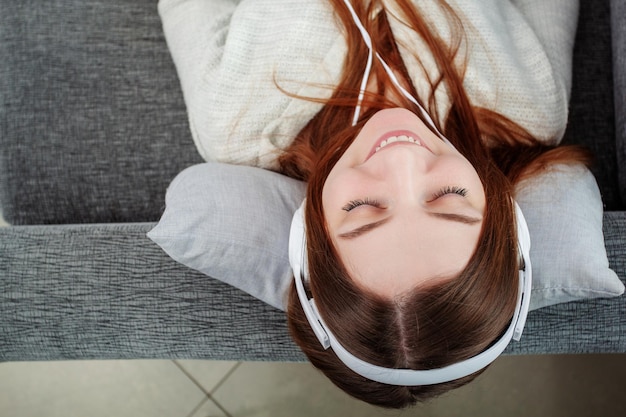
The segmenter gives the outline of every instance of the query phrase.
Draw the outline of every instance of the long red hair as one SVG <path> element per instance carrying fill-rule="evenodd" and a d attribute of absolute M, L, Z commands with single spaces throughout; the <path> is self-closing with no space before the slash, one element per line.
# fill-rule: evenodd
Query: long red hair
<path fill-rule="evenodd" d="M 493 111 L 472 106 L 463 86 L 463 67 L 458 66 L 459 54 L 465 40 L 461 21 L 444 1 L 440 1 L 441 10 L 447 15 L 454 37 L 447 44 L 431 30 L 428 23 L 407 0 L 396 0 L 406 22 L 425 40 L 441 72 L 441 78 L 430 81 L 433 91 L 444 82 L 450 97 L 451 107 L 444 122 L 435 118 L 436 126 L 474 166 L 483 184 L 487 202 L 481 235 L 475 252 L 465 269 L 455 278 L 440 284 L 421 288 L 390 300 L 358 287 L 351 279 L 329 237 L 321 200 L 323 186 L 329 172 L 368 119 L 378 110 L 399 105 L 385 98 L 385 91 L 395 88 L 382 67 L 376 63 L 371 72 L 377 79 L 376 94 L 366 93 L 364 107 L 368 109 L 354 127 L 351 122 L 368 51 L 342 0 L 332 0 L 332 4 L 344 28 L 348 46 L 348 56 L 340 84 L 322 109 L 299 134 L 280 160 L 282 172 L 308 182 L 306 216 L 309 264 L 309 289 L 325 321 L 343 346 L 356 356 L 373 364 L 394 368 L 427 369 L 442 367 L 476 355 L 496 340 L 509 324 L 517 301 L 518 254 L 515 218 L 512 201 L 514 184 L 525 176 L 534 175 L 552 163 L 586 162 L 587 154 L 576 148 L 552 148 L 542 145 L 520 126 Z M 387 407 L 400 408 L 437 395 L 473 380 L 479 373 L 448 383 L 416 387 L 390 386 L 365 379 L 346 368 L 331 349 L 324 350 L 313 333 L 300 305 L 295 289 L 292 284 L 287 311 L 290 333 L 310 361 L 346 392 L 369 403 Z M 375 0 L 368 2 L 354 2 L 355 9 L 370 34 L 376 48 L 409 88 L 413 96 L 417 96 L 392 35 L 385 11 L 368 20 L 382 2 Z M 424 106 L 436 117 L 436 102 L 432 96 Z M 415 104 L 400 98 L 400 105 L 419 114 Z"/>

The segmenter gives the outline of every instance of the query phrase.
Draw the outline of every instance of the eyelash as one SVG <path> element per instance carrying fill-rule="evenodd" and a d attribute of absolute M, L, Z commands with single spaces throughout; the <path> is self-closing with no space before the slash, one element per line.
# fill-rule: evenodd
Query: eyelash
<path fill-rule="evenodd" d="M 343 207 L 342 208 L 343 210 L 348 212 L 360 206 L 366 205 L 371 206 L 378 208 L 382 208 L 382 204 L 379 201 L 370 199 L 371 198 L 366 198 L 364 199 L 359 199 L 350 201 L 350 202 Z"/>
<path fill-rule="evenodd" d="M 430 201 L 433 201 L 444 196 L 444 195 L 451 194 L 457 194 L 463 197 L 466 197 L 468 193 L 467 189 L 455 186 L 447 186 L 445 187 L 444 187 L 432 196 L 432 200 Z"/>
<path fill-rule="evenodd" d="M 351 201 L 342 208 L 342 210 L 349 212 L 360 206 L 366 205 L 371 206 L 378 208 L 382 208 L 382 204 L 379 201 L 368 198 L 364 198 Z M 445 195 L 450 194 L 457 194 L 463 197 L 467 196 L 467 189 L 455 186 L 447 186 L 442 188 L 437 192 L 432 195 L 431 201 L 437 200 Z"/>

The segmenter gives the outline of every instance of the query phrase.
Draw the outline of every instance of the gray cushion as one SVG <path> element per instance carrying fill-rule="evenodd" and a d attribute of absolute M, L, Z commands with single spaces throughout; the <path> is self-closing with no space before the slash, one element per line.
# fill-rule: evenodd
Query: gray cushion
<path fill-rule="evenodd" d="M 188 128 L 185 109 L 176 73 L 164 39 L 154 0 L 123 1 L 13 1 L 3 0 L 0 7 L 0 158 L 0 200 L 6 220 L 12 224 L 70 223 L 157 220 L 161 213 L 165 189 L 172 178 L 186 166 L 201 161 L 194 148 Z"/>
<path fill-rule="evenodd" d="M 517 193 L 516 197 L 526 217 L 531 237 L 531 259 L 533 266 L 533 287 L 531 301 L 531 308 L 538 308 L 558 303 L 588 298 L 611 297 L 623 294 L 624 286 L 609 265 L 604 245 L 603 228 L 603 205 L 595 179 L 588 169 L 581 166 L 555 166 L 552 171 L 547 171 L 536 177 L 524 181 L 516 187 Z"/>
<path fill-rule="evenodd" d="M 170 186 L 166 196 L 166 209 L 159 223 L 148 235 L 176 261 L 243 290 L 277 308 L 284 308 L 286 291 L 292 278 L 288 257 L 288 239 L 292 216 L 304 198 L 304 184 L 281 175 L 257 168 L 211 163 L 203 163 L 187 169 L 177 176 Z M 559 166 L 557 170 L 546 173 L 518 185 L 516 198 L 525 214 L 531 236 L 531 261 L 533 265 L 533 290 L 531 301 L 531 309 L 579 299 L 616 296 L 624 293 L 624 285 L 609 267 L 602 232 L 602 202 L 593 175 L 582 166 Z"/>
<path fill-rule="evenodd" d="M 157 227 L 151 230 L 148 236 L 166 251 L 176 261 L 243 290 L 277 308 L 284 309 L 286 291 L 292 279 L 288 256 L 288 240 L 292 214 L 304 199 L 306 184 L 264 169 L 215 163 L 203 163 L 187 169 L 177 176 L 169 187 L 166 197 L 166 209 Z"/>

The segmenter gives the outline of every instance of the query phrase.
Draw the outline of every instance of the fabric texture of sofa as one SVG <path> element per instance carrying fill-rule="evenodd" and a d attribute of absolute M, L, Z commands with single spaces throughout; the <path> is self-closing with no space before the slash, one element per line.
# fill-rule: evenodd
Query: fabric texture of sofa
<path fill-rule="evenodd" d="M 175 262 L 145 235 L 160 217 L 168 184 L 185 167 L 201 162 L 191 139 L 179 84 L 163 35 L 155 1 L 94 0 L 2 1 L 0 21 L 0 207 L 9 227 L 0 228 L 0 361 L 83 359 L 136 359 L 147 358 L 300 361 L 305 359 L 288 335 L 284 313 L 236 289 Z M 598 182 L 605 206 L 604 237 L 611 268 L 626 283 L 626 7 L 622 0 L 582 1 L 576 43 L 570 122 L 563 142 L 588 145 L 597 158 L 592 170 Z M 626 352 L 626 297 L 571 302 L 531 311 L 522 340 L 508 347 L 508 354 L 581 353 Z"/>

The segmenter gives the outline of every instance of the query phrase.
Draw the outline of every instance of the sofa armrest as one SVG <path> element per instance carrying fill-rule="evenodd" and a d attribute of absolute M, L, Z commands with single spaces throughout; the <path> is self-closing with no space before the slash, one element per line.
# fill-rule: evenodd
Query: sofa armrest
<path fill-rule="evenodd" d="M 55 226 L 25 226 L 0 228 L 0 361 L 64 360 L 69 359 L 190 359 L 301 361 L 305 358 L 289 337 L 284 313 L 269 306 L 236 289 L 179 264 L 172 260 L 144 235 L 154 225 L 150 223 Z M 626 296 L 610 299 L 598 299 L 562 304 L 531 312 L 522 341 L 511 345 L 506 353 L 515 354 L 581 353 L 626 352 Z M 623 281 L 626 276 L 626 212 L 607 212 L 605 216 L 605 238 L 610 264 Z"/>

